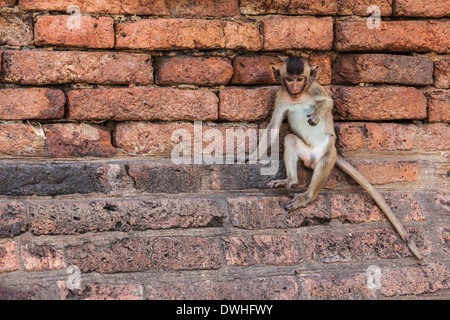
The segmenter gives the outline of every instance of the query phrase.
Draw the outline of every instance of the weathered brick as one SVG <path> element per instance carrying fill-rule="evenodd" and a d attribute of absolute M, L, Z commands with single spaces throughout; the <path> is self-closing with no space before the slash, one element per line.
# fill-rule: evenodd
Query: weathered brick
<path fill-rule="evenodd" d="M 301 275 L 299 278 L 304 290 L 305 297 L 303 298 L 310 300 L 361 300 L 372 299 L 376 297 L 376 292 L 369 289 L 367 285 L 367 274 L 354 273 L 356 274 L 344 274 L 322 275 L 318 275 L 314 274 L 310 275 Z"/>
<path fill-rule="evenodd" d="M 66 258 L 68 263 L 78 266 L 83 273 L 93 272 L 106 273 L 129 272 L 134 272 L 150 270 L 200 270 L 215 269 L 219 268 L 221 264 L 220 251 L 218 243 L 208 238 L 192 237 L 153 237 L 149 238 L 127 238 L 115 241 L 107 246 L 97 246 L 92 243 L 87 243 L 83 245 L 66 247 Z"/>
<path fill-rule="evenodd" d="M 303 245 L 305 246 L 305 254 L 308 260 L 312 262 L 325 263 L 339 263 L 378 259 L 395 259 L 413 256 L 406 244 L 397 235 L 395 230 L 387 229 L 374 229 L 372 230 L 333 233 L 311 234 L 302 236 Z M 413 236 L 419 249 L 423 252 L 426 248 L 423 238 L 420 232 L 414 232 Z"/>
<path fill-rule="evenodd" d="M 116 149 L 112 146 L 110 133 L 100 128 L 86 124 L 73 124 L 69 123 L 65 124 L 59 124 L 48 125 L 44 129 L 46 137 L 45 144 L 45 155 L 48 157 L 59 158 L 82 157 L 90 156 L 95 157 L 107 157 L 115 155 Z"/>
<path fill-rule="evenodd" d="M 338 21 L 335 26 L 335 39 L 334 48 L 338 51 L 383 51 L 406 52 L 414 51 L 419 52 L 433 52 L 446 53 L 450 52 L 450 35 L 448 31 L 450 23 L 449 21 L 420 21 L 381 21 L 381 29 L 368 29 L 366 22 Z"/>
<path fill-rule="evenodd" d="M 244 14 L 254 15 L 267 14 L 277 14 L 322 15 L 333 15 L 337 13 L 338 5 L 336 0 L 295 0 L 291 1 L 285 0 L 277 0 L 268 2 L 264 0 L 242 0 L 240 3 L 241 12 Z"/>
<path fill-rule="evenodd" d="M 31 125 L 19 123 L 0 123 L 0 154 L 11 155 L 36 155 L 42 147 L 44 140 L 43 135 L 39 134 L 37 129 L 33 128 Z"/>
<path fill-rule="evenodd" d="M 0 202 L 0 238 L 14 237 L 23 233 L 28 230 L 28 223 L 27 206 L 22 202 L 12 201 L 10 202 Z"/>
<path fill-rule="evenodd" d="M 450 287 L 450 274 L 447 268 L 442 263 L 434 263 L 423 266 L 413 266 L 394 268 L 382 272 L 381 283 L 381 294 L 388 297 L 407 295 L 417 295 L 429 293 L 433 293 L 440 290 L 449 289 Z"/>
<path fill-rule="evenodd" d="M 14 285 L 14 289 L 0 286 L 0 300 L 30 300 L 35 297 L 36 293 L 36 292 L 35 288 L 31 288 L 27 290 L 19 289 L 15 286 Z"/>
<path fill-rule="evenodd" d="M 423 57 L 418 57 L 382 54 L 344 54 L 338 56 L 333 65 L 333 83 L 340 84 L 374 83 L 389 84 L 399 84 L 416 86 L 421 85 L 428 85 L 433 83 L 433 63 L 431 59 Z"/>
<path fill-rule="evenodd" d="M 85 194 L 98 192 L 105 193 L 110 193 L 116 191 L 120 186 L 123 173 L 119 164 L 108 164 L 83 162 L 60 162 L 56 163 L 44 162 L 39 163 L 11 162 L 2 162 L 0 165 L 0 194 L 16 196 L 30 195 L 51 196 L 66 194 Z"/>
<path fill-rule="evenodd" d="M 114 48 L 114 22 L 113 18 L 107 17 L 99 17 L 98 19 L 88 16 L 74 16 L 63 15 L 59 16 L 45 16 L 39 17 L 35 25 L 35 45 L 40 46 L 46 45 L 53 46 L 82 47 L 91 48 Z"/>
<path fill-rule="evenodd" d="M 60 298 L 63 300 L 143 300 L 143 294 L 140 285 L 130 284 L 102 284 L 81 282 L 79 289 L 69 289 L 67 285 L 67 281 L 58 281 L 57 284 L 59 290 Z"/>
<path fill-rule="evenodd" d="M 291 199 L 287 197 L 265 197 L 245 196 L 247 197 L 227 198 L 232 225 L 238 228 L 249 229 L 287 228 L 295 228 L 312 223 L 314 219 L 321 219 L 329 215 L 330 209 L 323 196 L 319 196 L 318 200 L 314 202 L 307 207 L 298 209 L 293 211 L 288 211 L 284 209 L 285 205 Z"/>
<path fill-rule="evenodd" d="M 400 182 L 413 182 L 418 180 L 418 165 L 417 161 L 387 160 L 350 160 L 349 162 L 372 184 L 377 185 Z"/>
<path fill-rule="evenodd" d="M 309 64 L 312 66 L 318 66 L 319 68 L 317 73 L 316 80 L 319 84 L 323 85 L 327 85 L 331 84 L 332 75 L 331 64 L 332 66 L 332 61 L 331 56 L 325 53 L 314 53 L 310 55 L 309 60 Z"/>
<path fill-rule="evenodd" d="M 52 246 L 41 246 L 28 244 L 20 246 L 20 253 L 23 264 L 25 271 L 43 271 L 61 269 L 66 268 L 65 264 L 62 250 Z"/>
<path fill-rule="evenodd" d="M 30 229 L 34 235 L 57 235 L 61 234 L 74 235 L 89 232 L 122 231 L 157 229 L 204 227 L 216 226 L 221 223 L 222 217 L 218 203 L 211 199 L 160 199 L 147 198 L 128 200 L 118 199 L 82 201 L 38 201 L 29 203 Z"/>
<path fill-rule="evenodd" d="M 188 137 L 183 136 L 182 142 L 190 142 L 189 152 L 191 156 L 196 156 L 194 146 L 202 146 L 202 152 L 205 151 L 204 157 L 208 155 L 205 149 L 211 144 L 215 143 L 216 134 L 218 135 L 223 143 L 222 155 L 226 155 L 227 149 L 227 136 L 231 134 L 241 132 L 246 135 L 248 129 L 254 130 L 255 144 L 256 144 L 257 127 L 251 125 L 239 126 L 226 126 L 218 124 L 214 126 L 202 124 L 200 128 L 201 134 L 194 132 L 194 125 L 191 123 L 161 123 L 157 124 L 153 123 L 133 122 L 129 123 L 121 123 L 117 124 L 114 134 L 114 145 L 121 149 L 125 152 L 131 154 L 139 154 L 154 155 L 163 158 L 172 158 L 172 151 L 177 152 L 173 149 L 181 143 L 177 138 L 176 133 L 183 131 Z M 238 143 L 235 142 L 231 149 L 235 154 L 238 149 Z M 248 151 L 249 142 L 246 140 L 246 150 Z M 208 139 L 209 135 L 213 135 L 214 139 Z M 174 135 L 175 140 L 171 140 Z M 251 131 L 248 135 L 251 136 Z M 220 144 L 217 148 L 220 148 Z"/>
<path fill-rule="evenodd" d="M 181 0 L 149 1 L 121 0 L 110 0 L 106 1 L 100 0 L 96 0 L 87 2 L 82 0 L 21 0 L 20 5 L 23 10 L 36 11 L 58 11 L 65 12 L 70 6 L 75 5 L 80 8 L 81 13 L 100 13 L 118 15 L 149 15 L 193 17 L 223 17 L 239 15 L 239 6 L 237 0 L 199 0 L 195 1 Z"/>
<path fill-rule="evenodd" d="M 446 17 L 450 16 L 450 0 L 395 0 L 393 8 L 393 13 L 395 16 L 412 17 L 431 17 L 435 18 Z"/>
<path fill-rule="evenodd" d="M 218 117 L 218 98 L 213 92 L 201 90 L 190 90 L 166 88 L 129 88 L 124 89 L 93 89 L 75 90 L 68 92 L 68 96 L 69 118 L 77 120 L 113 120 L 117 121 L 140 120 L 160 120 L 164 121 L 187 120 L 216 120 Z"/>
<path fill-rule="evenodd" d="M 360 149 L 377 150 L 387 150 L 391 151 L 396 150 L 411 150 L 413 146 L 415 135 L 417 129 L 415 125 L 407 125 L 391 123 L 385 123 L 342 122 L 334 124 L 338 137 L 338 147 L 342 150 L 356 150 Z"/>
<path fill-rule="evenodd" d="M 252 51 L 257 51 L 261 49 L 261 42 L 258 27 L 252 23 L 242 23 L 230 21 L 181 19 L 144 19 L 137 22 L 128 22 L 118 24 L 116 28 L 116 49 L 123 49 L 169 50 L 196 49 L 204 50 L 213 49 L 242 49 Z"/>
<path fill-rule="evenodd" d="M 424 124 L 419 127 L 418 136 L 419 134 L 421 138 L 419 142 L 419 146 L 422 150 L 427 151 L 450 151 L 450 125 L 447 123 L 433 123 L 431 124 Z"/>
<path fill-rule="evenodd" d="M 201 189 L 201 177 L 198 168 L 193 165 L 176 165 L 170 162 L 148 162 L 142 163 L 137 162 L 127 164 L 127 171 L 131 178 L 133 179 L 136 189 L 141 192 L 158 193 L 198 193 Z"/>
<path fill-rule="evenodd" d="M 300 251 L 295 237 L 290 236 L 266 235 L 255 235 L 250 239 L 243 237 L 223 237 L 223 245 L 225 257 L 227 265 L 236 266 L 270 265 L 294 265 L 299 263 L 301 258 Z"/>
<path fill-rule="evenodd" d="M 278 67 L 282 64 L 282 60 L 276 56 L 257 56 L 251 57 L 241 56 L 235 58 L 233 62 L 234 74 L 233 73 L 232 84 L 275 84 L 277 83 L 273 74 L 272 67 Z"/>
<path fill-rule="evenodd" d="M 0 89 L 0 119 L 5 120 L 39 119 L 53 119 L 62 118 L 64 114 L 65 96 L 63 90 L 57 90 L 44 88 L 40 89 L 33 88 L 31 89 Z"/>
<path fill-rule="evenodd" d="M 15 242 L 10 241 L 5 243 L 0 244 L 0 273 L 4 272 L 8 272 L 18 270 L 19 265 L 18 264 L 18 259 L 17 246 Z"/>
<path fill-rule="evenodd" d="M 196 57 L 180 56 L 182 57 L 164 58 L 160 59 L 157 64 L 157 84 L 164 85 L 190 84 L 199 86 L 226 85 L 230 80 L 233 73 L 233 68 L 229 59 L 220 57 Z"/>
<path fill-rule="evenodd" d="M 0 7 L 13 6 L 16 4 L 16 0 L 0 0 Z"/>
<path fill-rule="evenodd" d="M 33 32 L 32 19 L 31 15 L 22 13 L 14 12 L 2 11 L 0 14 L 0 45 L 21 46 L 27 46 L 33 44 Z"/>
<path fill-rule="evenodd" d="M 373 5 L 377 6 L 380 9 L 381 17 L 390 16 L 392 15 L 392 4 L 393 0 L 337 0 L 338 6 L 338 15 L 352 15 L 365 16 L 372 15 L 373 11 L 367 12 L 369 7 Z"/>
<path fill-rule="evenodd" d="M 146 291 L 149 299 L 156 300 L 215 300 L 293 300 L 297 299 L 299 292 L 298 286 L 294 277 L 286 276 L 278 276 L 267 278 L 241 279 L 229 281 L 217 281 L 207 280 L 202 282 L 190 283 L 172 283 L 168 284 L 158 283 L 146 286 Z"/>
<path fill-rule="evenodd" d="M 291 49 L 307 49 L 323 51 L 332 49 L 333 39 L 333 20 L 331 17 L 317 18 L 296 18 L 283 18 L 267 19 L 262 21 L 262 31 L 264 39 L 264 50 L 273 51 Z"/>
<path fill-rule="evenodd" d="M 430 122 L 450 122 L 450 93 L 445 93 L 443 94 L 433 94 L 428 97 L 428 118 Z"/>
<path fill-rule="evenodd" d="M 450 228 L 448 227 L 442 227 L 438 229 L 438 230 L 440 237 L 442 246 L 444 251 L 448 253 L 450 253 Z"/>
<path fill-rule="evenodd" d="M 221 91 L 219 95 L 219 118 L 230 121 L 255 121 L 265 119 L 269 116 L 273 108 L 277 89 L 271 88 L 245 89 L 239 88 L 229 88 Z"/>
<path fill-rule="evenodd" d="M 436 88 L 440 88 L 445 89 L 450 88 L 450 59 L 442 59 L 435 62 L 434 77 L 434 84 L 433 84 Z"/>
<path fill-rule="evenodd" d="M 369 194 L 365 193 L 335 193 L 328 196 L 331 203 L 331 218 L 341 220 L 342 222 L 353 223 L 364 223 L 371 222 L 386 221 L 387 219 L 376 204 Z M 391 193 L 382 195 L 394 213 L 400 219 L 405 222 L 412 221 L 423 222 L 425 219 L 419 206 L 414 196 L 408 193 Z"/>
<path fill-rule="evenodd" d="M 336 120 L 385 120 L 408 119 L 425 119 L 427 114 L 427 99 L 418 89 L 410 87 L 358 87 L 336 86 L 332 88 L 332 95 L 334 102 L 334 114 Z"/>
<path fill-rule="evenodd" d="M 148 85 L 153 83 L 153 69 L 151 56 L 147 54 L 96 52 L 66 51 L 57 51 L 26 50 L 22 51 L 6 51 L 3 56 L 4 62 L 4 68 L 2 77 L 4 81 L 24 85 L 40 85 L 74 83 L 107 84 L 137 84 Z"/>

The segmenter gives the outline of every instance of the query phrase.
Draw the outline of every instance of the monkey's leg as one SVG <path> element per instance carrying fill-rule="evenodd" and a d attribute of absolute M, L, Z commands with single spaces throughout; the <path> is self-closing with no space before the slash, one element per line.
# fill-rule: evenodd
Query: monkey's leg
<path fill-rule="evenodd" d="M 299 159 L 310 162 L 311 164 L 311 158 L 312 152 L 310 148 L 299 138 L 293 134 L 288 134 L 284 140 L 284 162 L 286 169 L 287 178 L 282 180 L 277 180 L 271 181 L 268 185 L 269 188 L 278 187 L 284 187 L 290 189 L 292 185 L 298 184 L 297 167 Z"/>
<path fill-rule="evenodd" d="M 320 159 L 314 171 L 311 182 L 306 192 L 297 195 L 291 200 L 287 203 L 286 208 L 288 210 L 294 210 L 300 207 L 304 207 L 311 202 L 316 199 L 320 191 L 327 180 L 331 171 L 336 163 L 337 153 L 334 145 L 330 145 L 327 152 Z"/>

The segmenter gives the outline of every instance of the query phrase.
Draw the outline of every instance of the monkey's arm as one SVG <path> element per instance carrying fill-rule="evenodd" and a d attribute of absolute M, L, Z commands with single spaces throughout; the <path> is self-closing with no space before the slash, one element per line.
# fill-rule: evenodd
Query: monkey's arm
<path fill-rule="evenodd" d="M 262 134 L 259 140 L 258 148 L 252 152 L 249 159 L 256 160 L 256 158 L 260 158 L 265 154 L 267 154 L 268 147 L 272 146 L 275 140 L 279 138 L 279 130 L 286 114 L 287 110 L 284 108 L 278 107 L 276 106 L 273 112 L 272 117 L 268 126 L 265 130 L 262 131 Z M 267 142 L 269 135 L 269 145 Z"/>
<path fill-rule="evenodd" d="M 312 113 L 308 117 L 308 122 L 312 127 L 318 124 L 324 116 L 331 113 L 333 108 L 333 101 L 328 95 L 324 88 L 319 85 L 313 85 L 312 91 L 312 95 L 315 103 L 315 107 Z"/>

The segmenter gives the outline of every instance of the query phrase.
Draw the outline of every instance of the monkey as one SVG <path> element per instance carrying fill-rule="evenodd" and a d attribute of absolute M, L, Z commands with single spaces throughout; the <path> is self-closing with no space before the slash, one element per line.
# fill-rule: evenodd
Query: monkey
<path fill-rule="evenodd" d="M 252 154 L 253 158 L 257 152 L 259 157 L 268 149 L 267 142 L 271 147 L 275 139 L 279 139 L 278 131 L 285 117 L 292 132 L 284 138 L 284 150 L 283 159 L 285 166 L 287 179 L 270 181 L 268 188 L 282 187 L 289 189 L 294 185 L 298 184 L 297 167 L 299 160 L 303 161 L 304 166 L 313 170 L 312 180 L 304 193 L 293 195 L 291 200 L 286 204 L 285 209 L 289 211 L 306 206 L 317 198 L 318 194 L 327 180 L 332 169 L 336 166 L 351 177 L 369 193 L 393 225 L 413 253 L 419 260 L 423 260 L 423 256 L 402 225 L 400 221 L 374 187 L 352 166 L 339 155 L 335 146 L 336 138 L 332 113 L 333 105 L 333 100 L 316 80 L 318 70 L 318 66 L 310 66 L 301 56 L 291 56 L 278 68 L 273 66 L 273 71 L 276 81 L 281 84 L 281 89 L 277 92 L 270 122 L 266 130 L 260 139 L 259 147 Z"/>

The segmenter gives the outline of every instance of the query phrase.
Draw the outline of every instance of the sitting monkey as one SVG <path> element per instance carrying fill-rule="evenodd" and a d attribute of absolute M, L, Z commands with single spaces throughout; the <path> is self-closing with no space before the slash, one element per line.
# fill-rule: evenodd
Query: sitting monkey
<path fill-rule="evenodd" d="M 290 189 L 293 185 L 298 184 L 297 171 L 298 160 L 302 160 L 305 166 L 314 170 L 311 182 L 306 192 L 296 195 L 286 205 L 286 210 L 292 210 L 305 206 L 314 200 L 327 180 L 330 173 L 335 165 L 350 176 L 367 191 L 390 220 L 403 239 L 417 258 L 421 260 L 423 256 L 409 236 L 399 220 L 381 196 L 367 180 L 353 167 L 341 157 L 337 153 L 335 145 L 336 137 L 332 115 L 333 101 L 328 95 L 322 86 L 315 81 L 318 67 L 311 67 L 300 57 L 289 57 L 280 68 L 273 68 L 275 78 L 282 86 L 276 96 L 273 114 L 266 132 L 261 138 L 259 146 L 259 157 L 267 152 L 267 132 L 270 136 L 269 147 L 278 138 L 278 134 L 270 134 L 270 132 L 277 132 L 286 117 L 292 133 L 286 136 L 284 142 L 284 161 L 286 169 L 287 178 L 283 180 L 276 180 L 269 183 L 269 187 L 283 187 Z"/>

